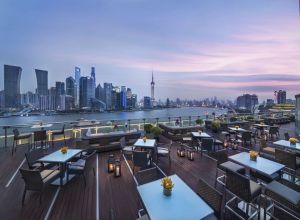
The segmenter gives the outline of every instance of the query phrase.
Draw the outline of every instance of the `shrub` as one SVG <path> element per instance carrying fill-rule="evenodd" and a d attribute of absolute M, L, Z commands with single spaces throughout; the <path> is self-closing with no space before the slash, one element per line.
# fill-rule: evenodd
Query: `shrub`
<path fill-rule="evenodd" d="M 145 124 L 144 127 L 144 131 L 149 134 L 150 133 L 152 128 L 153 128 L 153 125 L 151 124 Z"/>
<path fill-rule="evenodd" d="M 217 121 L 213 121 L 211 127 L 213 132 L 218 132 L 220 128 L 220 123 Z"/>
<path fill-rule="evenodd" d="M 230 120 L 230 122 L 236 122 L 237 120 L 237 118 L 235 117 L 231 117 Z"/>
<path fill-rule="evenodd" d="M 194 122 L 196 122 L 196 124 L 201 125 L 203 124 L 203 120 L 202 119 L 198 119 Z"/>
<path fill-rule="evenodd" d="M 163 130 L 158 127 L 152 127 L 151 130 L 152 134 L 153 132 L 154 137 L 158 137 L 162 132 L 162 131 Z"/>

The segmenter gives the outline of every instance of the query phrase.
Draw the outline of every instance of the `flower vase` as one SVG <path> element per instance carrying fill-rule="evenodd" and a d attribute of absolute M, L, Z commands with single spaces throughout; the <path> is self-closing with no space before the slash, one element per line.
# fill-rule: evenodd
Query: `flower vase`
<path fill-rule="evenodd" d="M 257 161 L 257 156 L 250 156 L 250 160 L 255 161 Z"/>
<path fill-rule="evenodd" d="M 171 196 L 172 190 L 170 189 L 163 188 L 163 194 L 166 196 Z"/>

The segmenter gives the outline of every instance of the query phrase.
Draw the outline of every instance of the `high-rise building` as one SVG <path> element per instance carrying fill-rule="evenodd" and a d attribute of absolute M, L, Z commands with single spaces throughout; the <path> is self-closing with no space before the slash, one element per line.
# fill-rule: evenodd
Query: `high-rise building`
<path fill-rule="evenodd" d="M 126 109 L 127 107 L 127 93 L 126 86 L 121 86 L 120 99 L 120 105 L 121 109 Z"/>
<path fill-rule="evenodd" d="M 143 105 L 144 109 L 151 109 L 152 107 L 151 102 L 151 98 L 147 96 L 144 97 Z"/>
<path fill-rule="evenodd" d="M 22 68 L 18 66 L 6 65 L 4 65 L 4 85 L 5 107 L 8 108 L 16 108 L 20 107 L 20 83 Z"/>
<path fill-rule="evenodd" d="M 4 96 L 5 92 L 4 94 L 4 90 L 3 90 L 1 91 L 0 92 L 0 108 L 4 108 L 5 107 Z"/>
<path fill-rule="evenodd" d="M 75 106 L 77 106 L 78 108 L 79 104 L 79 87 L 81 75 L 81 71 L 79 67 L 75 67 L 75 75 L 76 91 Z"/>
<path fill-rule="evenodd" d="M 79 94 L 79 107 L 82 108 L 91 108 L 92 104 L 92 99 L 95 98 L 95 90 L 93 90 L 93 82 L 94 84 L 93 78 L 89 77 L 81 77 L 80 80 L 80 84 L 79 82 L 80 87 Z"/>
<path fill-rule="evenodd" d="M 95 71 L 95 67 L 91 67 L 91 77 L 93 80 L 93 82 L 92 87 L 94 88 L 92 88 L 95 93 L 96 85 L 96 78 Z"/>
<path fill-rule="evenodd" d="M 295 118 L 295 122 L 296 134 L 299 135 L 300 135 L 300 94 L 296 95 L 295 94 L 296 102 Z"/>
<path fill-rule="evenodd" d="M 71 76 L 67 78 L 66 79 L 66 95 L 72 96 L 75 99 L 77 96 L 76 84 L 75 79 Z"/>
<path fill-rule="evenodd" d="M 280 91 L 275 91 L 274 94 L 276 94 L 276 104 L 286 104 L 286 91 L 282 90 L 278 90 Z"/>
<path fill-rule="evenodd" d="M 237 100 L 237 108 L 240 109 L 244 109 L 252 112 L 254 107 L 254 106 L 258 104 L 258 99 L 257 95 L 253 94 L 253 95 L 248 94 L 244 94 L 244 95 L 238 97 Z"/>
<path fill-rule="evenodd" d="M 152 75 L 151 88 L 151 100 L 152 104 L 153 104 L 155 100 L 154 93 L 154 87 L 155 85 L 153 73 L 152 71 Z"/>
<path fill-rule="evenodd" d="M 107 110 L 111 110 L 112 108 L 112 87 L 113 89 L 112 83 L 104 83 L 104 101 L 106 104 L 106 108 Z"/>
<path fill-rule="evenodd" d="M 61 96 L 65 95 L 65 86 L 64 82 L 56 82 L 55 92 L 56 100 L 56 109 L 62 110 L 62 106 L 63 102 L 62 100 L 63 98 Z"/>
<path fill-rule="evenodd" d="M 105 103 L 105 92 L 103 87 L 102 89 L 102 87 L 99 83 L 97 87 L 96 86 L 95 94 L 95 98 Z"/>
<path fill-rule="evenodd" d="M 42 95 L 48 95 L 48 71 L 36 69 L 35 70 L 37 82 L 37 94 Z"/>

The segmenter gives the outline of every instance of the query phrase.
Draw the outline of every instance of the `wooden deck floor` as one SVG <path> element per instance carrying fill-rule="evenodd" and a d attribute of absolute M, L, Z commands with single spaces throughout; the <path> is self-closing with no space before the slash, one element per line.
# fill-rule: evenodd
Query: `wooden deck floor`
<path fill-rule="evenodd" d="M 12 158 L 10 149 L 0 149 L 0 156 L 0 219 L 14 220 L 17 219 L 77 219 L 99 219 L 104 220 L 109 219 L 111 213 L 113 213 L 116 219 L 136 219 L 138 210 L 142 208 L 136 189 L 136 184 L 125 160 L 122 160 L 122 177 L 116 178 L 111 174 L 107 174 L 107 157 L 112 153 L 116 156 L 120 156 L 120 151 L 97 154 L 92 160 L 92 165 L 97 169 L 96 176 L 93 175 L 92 169 L 88 169 L 87 178 L 87 185 L 85 186 L 82 177 L 73 178 L 66 186 L 58 187 L 52 186 L 47 188 L 43 196 L 42 202 L 40 205 L 37 193 L 27 193 L 25 204 L 22 208 L 21 202 L 24 184 L 18 171 L 18 166 L 27 167 L 26 163 L 22 164 L 27 147 L 17 149 L 19 150 Z M 176 142 L 172 149 L 171 162 L 170 166 L 166 158 L 160 158 L 157 164 L 167 175 L 176 174 L 182 178 L 194 191 L 198 191 L 196 185 L 199 177 L 203 178 L 213 186 L 215 178 L 215 170 L 210 159 L 199 154 L 196 155 L 195 161 L 190 161 L 185 158 L 179 158 L 176 154 Z M 54 151 L 60 145 L 58 144 L 53 150 L 51 147 L 49 151 Z M 68 144 L 72 147 L 72 141 Z M 17 173 L 13 179 L 14 173 Z"/>

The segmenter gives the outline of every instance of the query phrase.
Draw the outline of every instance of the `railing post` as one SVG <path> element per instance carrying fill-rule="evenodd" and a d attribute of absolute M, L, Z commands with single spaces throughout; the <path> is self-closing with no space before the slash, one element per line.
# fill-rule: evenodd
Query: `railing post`
<path fill-rule="evenodd" d="M 180 126 L 182 126 L 182 119 L 180 115 L 179 120 L 180 122 Z"/>
<path fill-rule="evenodd" d="M 191 126 L 191 116 L 189 116 L 189 126 Z"/>
<path fill-rule="evenodd" d="M 159 118 L 156 118 L 156 128 L 158 125 Z"/>
<path fill-rule="evenodd" d="M 143 118 L 143 125 L 144 125 L 143 129 L 144 131 L 145 124 L 145 120 L 147 119 Z"/>
<path fill-rule="evenodd" d="M 128 119 L 128 128 L 130 132 L 130 121 L 132 120 Z"/>
<path fill-rule="evenodd" d="M 7 148 L 7 130 L 9 127 L 8 126 L 4 126 L 3 128 L 5 133 L 5 140 L 4 145 L 5 143 L 5 148 Z"/>

